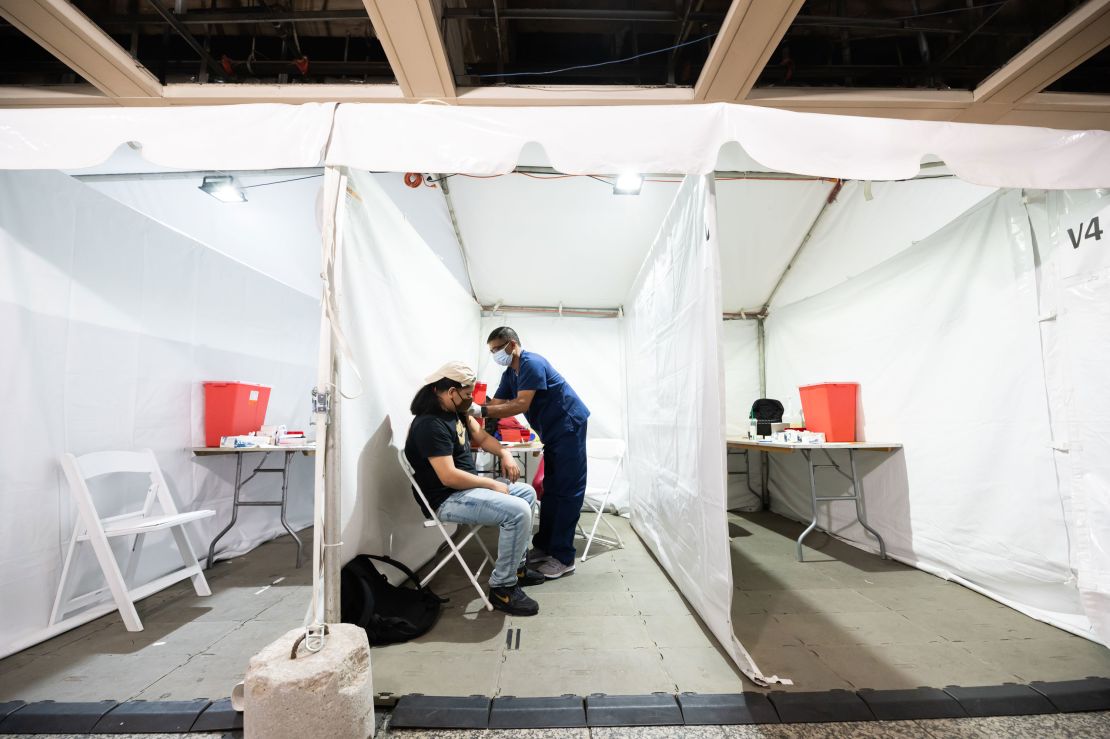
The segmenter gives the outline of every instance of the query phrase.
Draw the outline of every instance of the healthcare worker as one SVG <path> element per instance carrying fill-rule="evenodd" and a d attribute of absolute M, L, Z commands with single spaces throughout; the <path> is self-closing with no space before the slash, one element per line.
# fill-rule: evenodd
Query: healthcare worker
<path fill-rule="evenodd" d="M 544 495 L 540 509 L 540 524 L 528 556 L 528 563 L 549 580 L 574 573 L 576 552 L 573 541 L 584 499 L 587 477 L 586 434 L 589 411 L 574 390 L 543 356 L 522 349 L 518 334 L 510 327 L 499 327 L 488 336 L 487 344 L 495 363 L 505 368 L 496 393 L 481 409 L 481 416 L 500 419 L 523 413 L 544 444 Z"/>

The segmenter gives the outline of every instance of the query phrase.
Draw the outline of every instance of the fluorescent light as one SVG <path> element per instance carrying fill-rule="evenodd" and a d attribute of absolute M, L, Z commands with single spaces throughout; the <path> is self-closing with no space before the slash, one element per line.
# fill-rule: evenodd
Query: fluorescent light
<path fill-rule="evenodd" d="M 639 195 L 644 180 L 641 175 L 632 173 L 625 173 L 618 176 L 614 185 L 613 194 Z"/>
<path fill-rule="evenodd" d="M 205 176 L 199 189 L 225 203 L 246 202 L 245 195 L 236 183 L 233 177 L 226 175 L 218 176 Z"/>

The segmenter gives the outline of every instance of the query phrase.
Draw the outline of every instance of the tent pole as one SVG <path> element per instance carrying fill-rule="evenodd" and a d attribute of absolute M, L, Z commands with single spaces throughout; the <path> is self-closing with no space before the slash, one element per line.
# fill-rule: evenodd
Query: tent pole
<path fill-rule="evenodd" d="M 825 203 L 820 210 L 784 269 L 774 287 L 768 296 L 760 312 L 762 315 L 766 315 L 770 305 L 785 280 L 788 273 L 794 265 L 815 231 L 822 218 L 830 206 L 835 202 L 843 187 L 844 180 L 837 180 L 831 189 Z"/>
<path fill-rule="evenodd" d="M 759 387 L 760 397 L 766 397 L 767 390 L 766 375 L 766 354 L 764 316 L 757 317 L 757 336 L 758 358 Z"/>
<path fill-rule="evenodd" d="M 446 175 L 438 174 L 435 178 L 443 193 L 451 222 L 461 254 L 469 288 L 473 298 L 478 301 L 471 273 L 470 261 L 458 223 Z"/>

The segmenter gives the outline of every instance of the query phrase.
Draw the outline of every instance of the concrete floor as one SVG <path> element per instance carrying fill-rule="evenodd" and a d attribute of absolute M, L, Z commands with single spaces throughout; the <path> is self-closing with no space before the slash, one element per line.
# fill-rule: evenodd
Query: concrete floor
<path fill-rule="evenodd" d="M 95 701 L 105 699 L 181 700 L 226 698 L 242 678 L 249 658 L 267 643 L 302 623 L 311 594 L 311 564 L 295 569 L 295 546 L 286 535 L 232 560 L 218 562 L 206 575 L 213 594 L 203 599 L 196 596 L 188 580 L 151 596 L 136 604 L 145 630 L 129 633 L 115 612 L 0 661 L 0 700 Z M 298 534 L 311 552 L 312 528 Z"/>
<path fill-rule="evenodd" d="M 736 588 L 733 617 L 737 634 L 764 671 L 795 679 L 791 690 L 812 690 L 991 684 L 1110 675 L 1110 650 L 1028 618 L 964 588 L 896 563 L 886 562 L 821 534 L 810 535 L 812 563 L 793 560 L 793 540 L 801 526 L 771 514 L 730 515 L 731 553 Z M 625 550 L 599 551 L 573 575 L 529 590 L 541 605 L 541 615 L 524 619 L 485 611 L 458 568 L 450 565 L 432 582 L 437 593 L 451 598 L 434 630 L 416 641 L 372 650 L 375 693 L 545 696 L 561 694 L 679 692 L 721 693 L 757 689 L 732 666 L 623 519 L 612 518 L 626 540 Z M 282 537 L 230 562 L 220 563 L 208 574 L 213 596 L 201 600 L 184 583 L 144 600 L 138 607 L 147 629 L 137 633 L 126 632 L 117 614 L 109 615 L 0 662 L 0 700 L 176 700 L 226 697 L 242 676 L 250 656 L 279 635 L 300 624 L 309 596 L 310 568 L 293 569 L 293 545 Z"/>

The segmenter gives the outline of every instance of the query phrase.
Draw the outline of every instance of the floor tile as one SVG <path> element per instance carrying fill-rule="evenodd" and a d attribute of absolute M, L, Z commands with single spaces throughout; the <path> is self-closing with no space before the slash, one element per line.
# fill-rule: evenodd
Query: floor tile
<path fill-rule="evenodd" d="M 950 641 L 957 642 L 1020 639 L 1055 639 L 1068 636 L 1066 632 L 1026 616 L 1010 608 L 979 608 L 975 609 L 916 610 L 902 611 L 904 617 L 918 626 L 941 636 Z"/>
<path fill-rule="evenodd" d="M 691 615 L 678 615 L 676 616 L 649 616 L 643 617 L 648 635 L 654 645 L 660 648 L 700 648 L 713 647 L 717 642 L 708 629 L 704 627 L 698 619 Z"/>
<path fill-rule="evenodd" d="M 747 689 L 750 685 L 726 655 L 716 646 L 708 647 L 690 647 L 660 648 L 664 668 L 675 684 L 685 691 L 704 693 L 737 693 Z"/>
<path fill-rule="evenodd" d="M 969 641 L 959 644 L 985 663 L 998 666 L 1002 670 L 1017 675 L 1024 683 L 1036 680 L 1051 681 L 1078 679 L 1090 676 L 1110 677 L 1110 650 L 1093 642 L 1077 637 L 1068 637 L 1048 639 Z"/>
<path fill-rule="evenodd" d="M 665 670 L 658 649 L 586 649 L 560 650 L 544 653 L 542 663 L 537 662 L 535 653 L 511 651 L 506 653 L 500 679 L 500 695 L 533 696 L 555 696 L 565 694 L 587 695 L 593 693 L 624 694 L 641 694 L 659 691 L 673 693 L 678 688 Z"/>
<path fill-rule="evenodd" d="M 534 617 L 514 618 L 513 626 L 521 629 L 520 651 L 532 653 L 597 648 L 621 650 L 653 647 L 654 644 L 640 616 L 546 616 L 542 614 Z"/>
<path fill-rule="evenodd" d="M 373 674 L 373 689 L 375 693 L 387 692 L 402 695 L 414 692 L 420 692 L 430 695 L 495 695 L 502 664 L 502 655 L 498 652 L 472 652 L 466 653 L 444 652 L 402 652 L 385 649 L 373 649 L 371 653 L 371 663 Z"/>
<path fill-rule="evenodd" d="M 763 611 L 774 614 L 867 612 L 886 611 L 886 607 L 867 598 L 853 590 L 841 588 L 818 589 L 777 590 L 763 591 L 740 591 L 740 596 L 746 603 L 745 607 L 759 608 Z"/>
<path fill-rule="evenodd" d="M 888 611 L 880 612 L 799 614 L 784 614 L 776 617 L 783 629 L 795 635 L 801 642 L 810 646 L 856 644 L 919 644 L 944 641 L 940 637 L 913 624 L 901 614 Z"/>
<path fill-rule="evenodd" d="M 943 687 L 956 684 L 975 685 L 990 685 L 1019 681 L 1015 675 L 977 658 L 957 644 L 938 642 L 923 644 L 863 645 L 843 646 L 816 646 L 812 648 L 830 668 L 857 688 L 906 689 L 920 687 Z"/>

